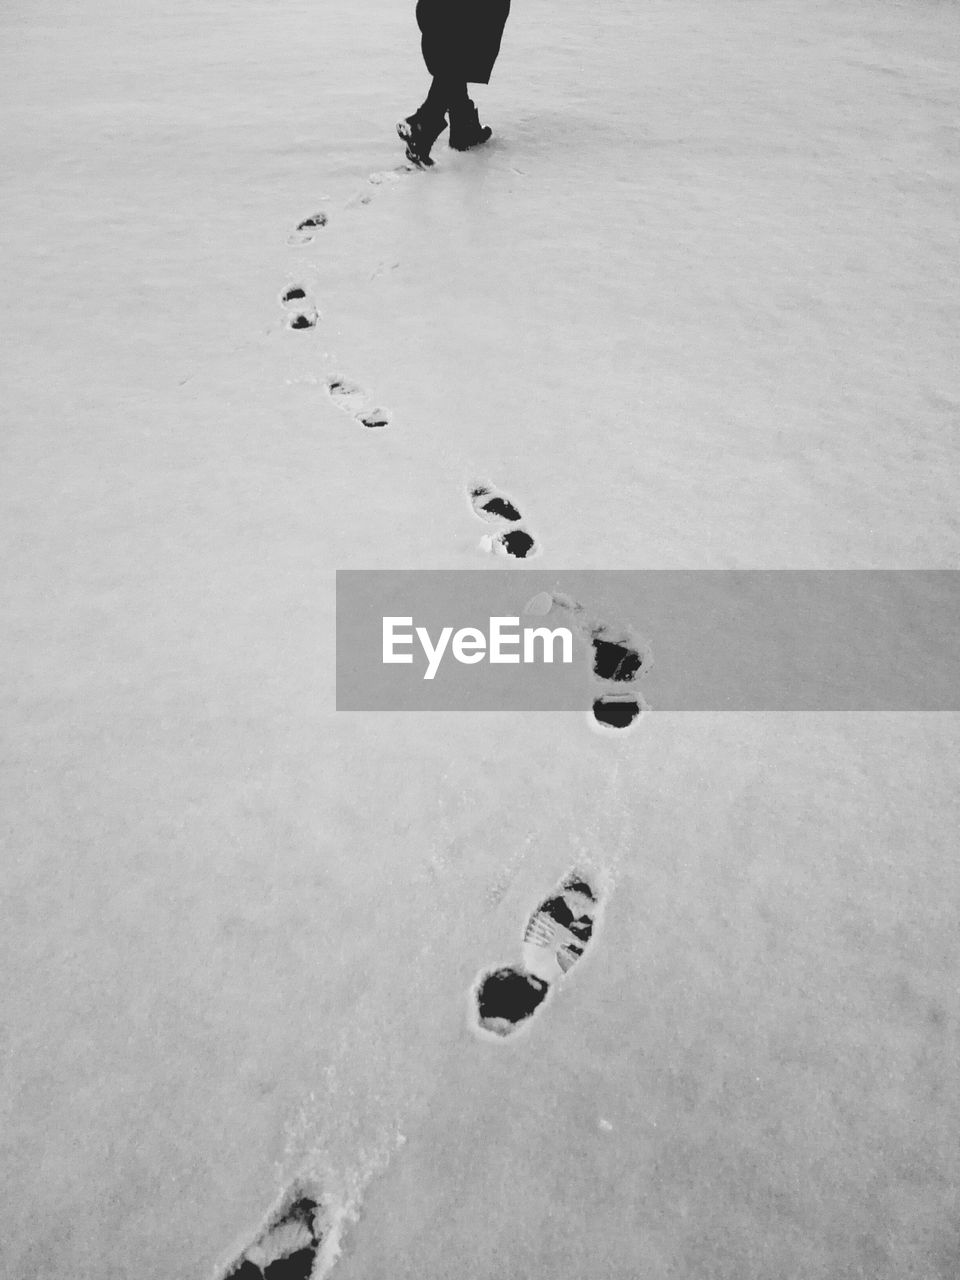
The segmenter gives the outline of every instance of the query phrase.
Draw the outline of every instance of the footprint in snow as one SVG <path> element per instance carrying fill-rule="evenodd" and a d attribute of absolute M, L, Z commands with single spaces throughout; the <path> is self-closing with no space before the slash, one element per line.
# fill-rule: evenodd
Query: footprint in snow
<path fill-rule="evenodd" d="M 555 610 L 566 615 L 590 644 L 590 680 L 593 690 L 591 713 L 593 726 L 601 730 L 626 730 L 636 721 L 645 705 L 639 691 L 634 689 L 635 684 L 652 665 L 652 657 L 649 645 L 629 627 L 617 627 L 591 617 L 580 603 L 561 593 L 541 592 L 526 605 L 525 612 L 545 616 Z"/>
<path fill-rule="evenodd" d="M 406 174 L 416 171 L 416 166 L 404 163 L 391 169 L 373 172 L 368 177 L 368 184 L 375 186 L 381 186 L 397 182 Z M 361 190 L 353 195 L 347 202 L 346 207 L 351 208 L 370 204 L 374 193 Z"/>
<path fill-rule="evenodd" d="M 370 174 L 368 180 L 371 185 L 382 185 L 385 183 L 392 183 L 400 180 L 404 174 L 410 173 L 415 171 L 415 165 L 404 163 L 388 170 L 375 172 Z"/>
<path fill-rule="evenodd" d="M 366 393 L 358 386 L 340 377 L 328 378 L 326 383 L 327 391 L 334 403 L 356 421 L 369 428 L 382 428 L 388 426 L 393 418 L 390 411 L 381 407 L 374 407 Z"/>
<path fill-rule="evenodd" d="M 617 683 L 633 682 L 639 675 L 644 666 L 644 655 L 639 646 L 635 647 L 627 633 L 620 633 L 620 637 L 615 639 L 616 633 L 606 624 L 594 625 L 591 631 L 591 638 L 593 649 L 593 673 L 599 680 Z"/>
<path fill-rule="evenodd" d="M 599 906 L 598 894 L 589 878 L 574 870 L 562 882 L 556 891 L 541 902 L 528 919 L 523 936 L 520 963 L 485 972 L 473 988 L 477 1025 L 483 1031 L 502 1037 L 510 1035 L 543 1005 L 550 991 L 582 957 L 593 935 Z"/>
<path fill-rule="evenodd" d="M 471 488 L 470 495 L 473 509 L 480 518 L 492 522 L 500 521 L 519 522 L 522 518 L 520 512 L 510 500 L 501 495 L 495 493 L 489 486 L 482 485 Z"/>
<path fill-rule="evenodd" d="M 309 216 L 299 223 L 294 231 L 288 238 L 288 243 L 294 246 L 303 246 L 313 242 L 319 230 L 327 225 L 328 219 L 327 214 L 321 211 Z"/>
<path fill-rule="evenodd" d="M 222 1280 L 309 1280 L 323 1235 L 320 1221 L 322 1213 L 318 1196 L 307 1189 L 296 1187 L 287 1193 L 279 1210 L 270 1215 L 254 1241 L 223 1275 Z"/>
<path fill-rule="evenodd" d="M 593 701 L 592 714 L 595 724 L 602 729 L 607 728 L 615 730 L 628 729 L 641 714 L 642 704 L 639 697 L 608 695 L 603 695 Z"/>
<path fill-rule="evenodd" d="M 524 559 L 536 554 L 539 550 L 535 540 L 527 531 L 520 527 L 521 513 L 515 504 L 492 486 L 480 483 L 469 490 L 469 496 L 474 513 L 483 520 L 500 527 L 500 533 L 485 536 L 480 543 L 481 549 L 503 555 Z"/>
<path fill-rule="evenodd" d="M 292 285 L 281 293 L 279 301 L 287 313 L 286 327 L 293 329 L 307 329 L 315 327 L 319 320 L 319 313 L 305 289 L 299 285 Z"/>

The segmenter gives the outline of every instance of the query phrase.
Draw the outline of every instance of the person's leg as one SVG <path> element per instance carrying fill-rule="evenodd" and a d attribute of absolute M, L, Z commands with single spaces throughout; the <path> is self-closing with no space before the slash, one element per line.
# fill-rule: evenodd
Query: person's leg
<path fill-rule="evenodd" d="M 460 95 L 456 82 L 452 81 L 447 77 L 434 76 L 426 98 L 417 113 L 424 119 L 435 120 L 446 116 L 447 112 L 459 99 Z M 465 83 L 462 87 L 463 97 L 467 96 Z"/>
<path fill-rule="evenodd" d="M 447 108 L 451 115 L 458 113 L 470 105 L 466 82 L 452 78 L 444 82 L 444 90 L 447 101 Z"/>
<path fill-rule="evenodd" d="M 398 124 L 397 131 L 405 145 L 407 159 L 421 167 L 431 166 L 434 162 L 430 157 L 430 151 L 436 139 L 446 126 L 446 117 L 451 93 L 449 80 L 435 75 L 426 98 L 414 114 Z"/>
<path fill-rule="evenodd" d="M 453 91 L 455 95 L 449 104 L 450 133 L 448 139 L 450 147 L 459 150 L 466 150 L 486 142 L 492 135 L 492 129 L 480 124 L 477 108 L 468 95 L 466 82 L 458 82 Z"/>

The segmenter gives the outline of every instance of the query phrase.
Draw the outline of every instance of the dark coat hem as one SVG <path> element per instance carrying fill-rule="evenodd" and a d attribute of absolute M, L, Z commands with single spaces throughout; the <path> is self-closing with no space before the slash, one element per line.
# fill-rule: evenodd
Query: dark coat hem
<path fill-rule="evenodd" d="M 428 72 L 432 75 L 473 83 L 488 84 L 499 53 L 504 28 L 510 9 L 510 0 L 418 0 L 416 11 L 417 22 L 422 34 L 421 49 Z"/>

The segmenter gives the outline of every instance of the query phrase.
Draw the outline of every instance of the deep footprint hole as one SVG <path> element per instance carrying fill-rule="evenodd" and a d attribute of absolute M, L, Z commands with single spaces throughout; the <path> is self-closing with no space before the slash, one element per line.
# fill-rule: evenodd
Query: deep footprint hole
<path fill-rule="evenodd" d="M 322 1237 L 315 1219 L 320 1208 L 318 1200 L 309 1195 L 301 1194 L 292 1200 L 286 1209 L 272 1217 L 235 1265 L 225 1274 L 225 1280 L 310 1280 Z M 259 1256 L 260 1266 L 251 1256 Z M 295 1240 L 288 1239 L 292 1230 Z"/>
<path fill-rule="evenodd" d="M 263 1274 L 260 1268 L 249 1261 L 245 1260 L 240 1263 L 238 1267 L 229 1273 L 224 1280 L 262 1280 Z"/>
<path fill-rule="evenodd" d="M 518 522 L 521 518 L 520 513 L 512 503 L 502 497 L 494 497 L 482 504 L 482 510 L 512 522 Z"/>
<path fill-rule="evenodd" d="M 297 225 L 298 231 L 314 228 L 320 228 L 326 226 L 328 221 L 327 215 L 322 211 L 310 216 Z"/>
<path fill-rule="evenodd" d="M 635 699 L 618 699 L 600 697 L 593 702 L 593 715 L 598 722 L 611 728 L 624 729 L 629 727 L 640 714 L 640 702 Z"/>
<path fill-rule="evenodd" d="M 498 540 L 508 554 L 516 558 L 526 558 L 534 549 L 535 545 L 534 540 L 529 534 L 522 530 L 515 529 L 502 534 Z"/>
<path fill-rule="evenodd" d="M 288 327 L 297 330 L 302 330 L 312 328 L 317 324 L 317 317 L 302 313 L 298 313 L 289 320 Z"/>
<path fill-rule="evenodd" d="M 308 1248 L 296 1252 L 285 1258 L 277 1260 L 266 1267 L 263 1273 L 264 1280 L 310 1280 L 316 1255 L 316 1248 Z"/>
<path fill-rule="evenodd" d="M 595 675 L 602 679 L 618 682 L 631 681 L 641 669 L 643 662 L 642 656 L 628 645 L 601 639 L 599 633 L 594 631 L 592 639 L 594 650 L 594 660 L 593 667 Z"/>
<path fill-rule="evenodd" d="M 490 972 L 484 977 L 477 990 L 477 1012 L 481 1024 L 493 1022 L 508 1025 L 498 1028 L 492 1028 L 504 1035 L 513 1027 L 526 1020 L 538 1009 L 545 999 L 549 988 L 546 982 L 512 967 L 506 967 Z"/>
<path fill-rule="evenodd" d="M 297 300 L 304 300 L 306 297 L 306 292 L 302 287 L 294 286 L 287 289 L 282 296 L 282 302 L 286 303 Z"/>

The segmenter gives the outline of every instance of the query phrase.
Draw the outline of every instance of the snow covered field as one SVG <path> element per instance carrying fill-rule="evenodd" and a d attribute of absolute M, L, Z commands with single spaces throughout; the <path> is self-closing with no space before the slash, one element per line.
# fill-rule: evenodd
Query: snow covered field
<path fill-rule="evenodd" d="M 491 568 L 466 491 L 487 480 L 518 501 L 552 571 L 624 568 L 957 568 L 960 400 L 960 9 L 934 0 L 607 0 L 602 6 L 516 0 L 492 83 L 475 94 L 496 139 L 478 155 L 437 150 L 434 171 L 403 174 L 394 125 L 424 94 L 412 3 L 10 0 L 0 15 L 3 554 L 0 1275 L 17 1280 L 211 1280 L 248 1245 L 281 1192 L 302 1177 L 321 1190 L 332 1227 L 315 1272 L 344 1279 L 955 1280 L 960 1271 L 958 716 L 951 714 L 656 714 L 622 738 L 593 735 L 580 715 L 336 715 L 333 689 L 335 568 Z M 603 886 L 602 921 L 588 953 L 522 1035 L 495 1044 L 472 1033 L 467 996 L 478 971 L 516 960 L 529 911 L 575 865 Z M 328 378 L 348 380 L 391 424 L 367 430 L 326 393 Z M 297 285 L 320 314 L 317 327 L 291 331 L 278 296 Z M 298 246 L 295 227 L 321 210 L 329 223 Z"/>

